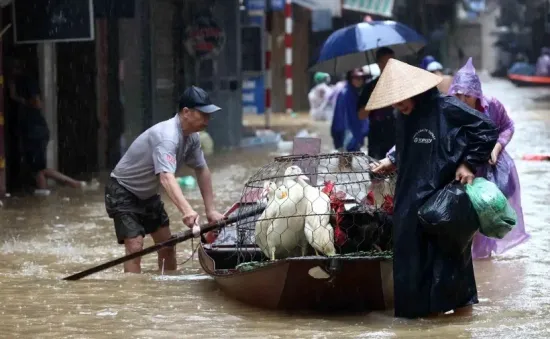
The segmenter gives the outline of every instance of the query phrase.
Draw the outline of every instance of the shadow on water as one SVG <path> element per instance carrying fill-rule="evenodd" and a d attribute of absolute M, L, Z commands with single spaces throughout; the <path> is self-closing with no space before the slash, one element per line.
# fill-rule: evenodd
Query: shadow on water
<path fill-rule="evenodd" d="M 67 282 L 58 280 L 67 275 L 123 255 L 123 248 L 116 244 L 111 220 L 105 215 L 102 192 L 86 194 L 59 187 L 49 198 L 9 198 L 1 212 L 0 252 L 3 260 L 0 269 L 0 337 L 58 338 L 62 337 L 125 338 L 293 338 L 441 338 L 445 337 L 476 338 L 550 337 L 550 299 L 546 292 L 550 287 L 550 259 L 546 256 L 550 235 L 546 228 L 550 220 L 549 200 L 550 182 L 548 162 L 527 162 L 519 160 L 524 153 L 550 152 L 549 113 L 547 101 L 533 100 L 547 94 L 541 89 L 514 88 L 510 83 L 496 80 L 484 83 L 484 91 L 501 99 L 517 124 L 513 142 L 507 148 L 515 159 L 521 180 L 523 205 L 527 227 L 533 238 L 529 242 L 491 260 L 477 261 L 475 265 L 480 301 L 471 316 L 414 320 L 394 319 L 390 311 L 355 315 L 326 315 L 279 312 L 256 309 L 227 298 L 211 278 L 203 274 L 196 260 L 187 262 L 176 275 L 159 275 L 156 271 L 156 259 L 153 254 L 143 258 L 145 273 L 141 275 L 123 275 L 119 266 L 77 282 Z M 226 153 L 208 159 L 213 172 L 217 204 L 222 211 L 239 197 L 244 183 L 257 169 L 279 154 L 275 149 L 255 149 Z M 203 213 L 200 191 L 194 190 L 185 193 L 199 213 Z M 184 262 L 192 252 L 191 242 L 178 245 L 178 262 Z M 177 210 L 167 203 L 167 209 L 175 232 L 182 229 Z M 326 151 L 331 142 L 326 125 L 319 125 Z M 151 239 L 146 239 L 146 245 L 152 245 Z"/>

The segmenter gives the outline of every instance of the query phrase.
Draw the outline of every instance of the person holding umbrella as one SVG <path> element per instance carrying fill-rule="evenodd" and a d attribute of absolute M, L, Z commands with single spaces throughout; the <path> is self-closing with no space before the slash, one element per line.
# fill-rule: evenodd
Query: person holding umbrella
<path fill-rule="evenodd" d="M 366 84 L 363 89 L 359 98 L 357 107 L 359 119 L 364 120 L 368 119 L 370 127 L 368 139 L 368 155 L 373 158 L 382 160 L 395 143 L 395 120 L 394 109 L 390 106 L 375 110 L 370 112 L 365 109 L 367 103 L 377 83 L 379 78 L 377 78 Z M 384 47 L 377 50 L 376 55 L 376 61 L 382 73 L 389 59 L 394 57 L 395 53 L 391 48 Z"/>
<path fill-rule="evenodd" d="M 346 86 L 339 92 L 335 105 L 331 128 L 331 134 L 335 150 L 342 151 L 355 152 L 360 150 L 363 145 L 365 136 L 367 135 L 369 127 L 367 121 L 359 120 L 356 111 L 360 91 L 364 83 L 364 74 L 361 69 L 357 69 L 349 70 L 346 74 Z M 340 158 L 340 167 L 351 166 L 350 159 L 344 158 Z"/>
<path fill-rule="evenodd" d="M 331 34 L 323 44 L 315 65 L 310 68 L 311 71 L 319 71 L 331 74 L 340 74 L 346 72 L 352 67 L 359 67 L 377 62 L 379 66 L 390 57 L 403 57 L 412 53 L 416 53 L 427 44 L 425 38 L 409 27 L 401 23 L 388 20 L 363 22 L 339 29 Z M 369 154 L 375 154 L 379 158 L 383 158 L 386 152 L 393 144 L 376 149 L 376 142 L 369 141 Z M 332 134 L 336 145 L 344 144 L 338 140 L 344 139 L 341 125 L 335 127 L 339 127 L 339 136 Z M 358 105 L 355 106 L 353 121 L 358 121 L 359 125 L 368 124 L 358 118 Z M 388 135 L 392 135 L 392 131 L 383 131 Z M 364 103 L 369 100 L 363 99 Z M 367 119 L 365 114 L 362 118 Z M 359 104 L 358 99 L 355 104 Z M 367 95 L 368 91 L 363 94 Z"/>

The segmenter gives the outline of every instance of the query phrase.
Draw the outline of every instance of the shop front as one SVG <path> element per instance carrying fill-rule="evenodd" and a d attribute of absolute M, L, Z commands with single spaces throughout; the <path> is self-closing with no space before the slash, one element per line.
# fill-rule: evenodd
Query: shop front
<path fill-rule="evenodd" d="M 171 117 L 177 110 L 178 98 L 185 88 L 192 85 L 201 87 L 209 93 L 213 101 L 223 109 L 211 122 L 207 131 L 212 137 L 217 149 L 237 146 L 240 141 L 242 124 L 241 59 L 239 0 L 188 0 L 182 1 L 156 0 L 149 10 L 150 36 L 144 39 L 146 53 L 148 48 L 151 52 L 150 59 L 151 95 L 143 98 L 144 104 L 150 98 L 150 110 L 146 112 L 143 129 L 155 123 Z"/>

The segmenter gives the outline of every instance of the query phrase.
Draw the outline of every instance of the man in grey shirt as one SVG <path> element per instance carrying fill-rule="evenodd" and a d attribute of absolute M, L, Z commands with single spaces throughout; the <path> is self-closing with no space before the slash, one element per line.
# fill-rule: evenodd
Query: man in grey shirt
<path fill-rule="evenodd" d="M 161 185 L 167 194 L 183 216 L 183 223 L 190 228 L 198 222 L 198 215 L 185 198 L 175 177 L 175 173 L 184 163 L 195 170 L 199 187 L 203 198 L 208 222 L 220 220 L 224 217 L 214 209 L 211 175 L 203 155 L 198 132 L 205 129 L 213 113 L 221 110 L 218 106 L 211 104 L 208 94 L 202 89 L 193 86 L 185 90 L 179 102 L 179 112 L 171 119 L 158 123 L 141 134 L 131 145 L 112 172 L 105 189 L 105 203 L 108 216 L 113 219 L 118 243 L 125 245 L 127 255 L 143 250 L 143 239 L 146 234 L 150 234 L 156 244 L 168 240 L 171 236 L 168 217 L 158 192 Z M 158 253 L 159 270 L 164 264 L 164 270 L 175 270 L 177 265 L 174 247 L 161 249 Z M 141 273 L 140 257 L 124 263 L 124 272 Z"/>

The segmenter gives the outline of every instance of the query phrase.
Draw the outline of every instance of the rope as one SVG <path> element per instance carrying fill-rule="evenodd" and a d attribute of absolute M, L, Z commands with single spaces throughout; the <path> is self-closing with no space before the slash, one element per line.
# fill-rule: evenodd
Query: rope
<path fill-rule="evenodd" d="M 198 250 L 200 245 L 200 242 L 199 242 L 192 252 L 190 256 L 184 261 L 180 263 L 178 263 L 178 266 L 182 266 L 184 265 L 191 260 L 192 260 L 194 256 Z M 191 239 L 191 246 L 193 249 L 194 245 L 194 239 Z"/>

